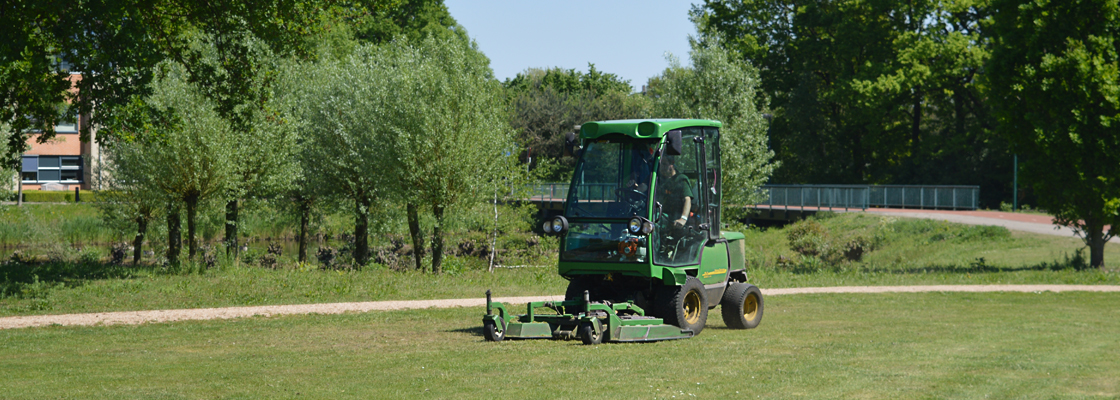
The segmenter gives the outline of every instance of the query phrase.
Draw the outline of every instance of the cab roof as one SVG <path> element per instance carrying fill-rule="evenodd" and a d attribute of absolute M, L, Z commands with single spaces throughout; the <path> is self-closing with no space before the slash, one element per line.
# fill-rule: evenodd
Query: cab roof
<path fill-rule="evenodd" d="M 635 138 L 649 139 L 662 137 L 669 131 L 682 128 L 700 126 L 721 128 L 723 123 L 714 120 L 696 119 L 635 119 L 631 120 L 596 121 L 586 123 L 581 126 L 580 139 L 595 139 L 610 134 L 620 134 Z"/>

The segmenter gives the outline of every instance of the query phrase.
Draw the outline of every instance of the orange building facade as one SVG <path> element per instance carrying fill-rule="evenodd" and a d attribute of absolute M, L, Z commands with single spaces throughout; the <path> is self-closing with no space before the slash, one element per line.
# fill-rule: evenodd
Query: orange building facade
<path fill-rule="evenodd" d="M 22 154 L 22 166 L 20 176 L 24 190 L 72 190 L 77 187 L 84 190 L 97 189 L 93 179 L 100 160 L 100 151 L 93 139 L 96 133 L 91 134 L 90 142 L 81 142 L 79 131 L 82 123 L 88 123 L 88 118 L 72 118 L 72 121 L 64 121 L 55 127 L 56 136 L 43 143 L 38 143 L 39 134 L 32 134 L 27 140 L 30 149 Z M 80 74 L 72 74 L 70 80 L 75 83 L 82 78 Z"/>

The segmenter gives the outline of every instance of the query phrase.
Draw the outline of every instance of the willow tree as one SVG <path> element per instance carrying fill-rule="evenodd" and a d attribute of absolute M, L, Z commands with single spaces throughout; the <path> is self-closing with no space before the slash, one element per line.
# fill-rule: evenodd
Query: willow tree
<path fill-rule="evenodd" d="M 766 106 L 765 98 L 761 95 L 758 70 L 744 60 L 733 58 L 713 40 L 707 44 L 694 43 L 690 55 L 692 66 L 683 68 L 677 59 L 670 57 L 670 66 L 662 74 L 651 79 L 648 94 L 654 97 L 654 114 L 662 117 L 715 119 L 723 123 L 720 140 L 722 157 L 723 184 L 725 203 L 750 204 L 765 200 L 757 190 L 769 178 L 777 164 L 770 161 L 775 154 L 767 148 L 766 124 L 762 111 Z"/>
<path fill-rule="evenodd" d="M 432 273 L 440 273 L 444 244 L 444 225 L 449 212 L 464 210 L 492 196 L 495 190 L 508 191 L 508 181 L 518 177 L 520 169 L 515 167 L 516 152 L 512 130 L 506 120 L 507 116 L 500 84 L 492 76 L 489 61 L 469 42 L 460 38 L 441 39 L 429 37 L 413 46 L 403 42 L 394 42 L 387 46 L 385 55 L 395 66 L 390 83 L 395 95 L 386 98 L 385 107 L 389 135 L 383 143 L 393 156 L 387 173 L 396 179 L 398 194 L 409 204 L 418 204 L 429 210 L 435 221 L 431 234 Z"/>
<path fill-rule="evenodd" d="M 145 196 L 160 199 L 165 204 L 168 226 L 168 261 L 173 265 L 178 263 L 180 245 L 181 207 L 185 207 L 187 216 L 188 255 L 193 259 L 198 249 L 196 222 L 199 207 L 217 198 L 229 185 L 233 174 L 236 153 L 230 126 L 215 110 L 209 100 L 186 82 L 182 67 L 173 63 L 164 63 L 162 72 L 153 82 L 152 94 L 146 101 L 161 118 L 146 126 L 146 132 L 136 132 L 133 141 L 118 140 L 107 149 L 108 161 L 113 164 L 114 181 L 128 190 L 143 192 Z"/>
<path fill-rule="evenodd" d="M 387 134 L 384 100 L 395 94 L 393 88 L 387 84 L 395 70 L 379 53 L 377 48 L 372 46 L 360 46 L 350 55 L 340 60 L 326 60 L 291 70 L 289 77 L 294 93 L 290 106 L 299 118 L 302 144 L 301 157 L 308 161 L 304 167 L 303 174 L 322 188 L 321 193 L 343 197 L 353 208 L 355 228 L 353 258 L 357 264 L 363 265 L 369 262 L 369 218 L 372 209 L 381 207 L 390 200 L 387 192 L 393 180 L 389 173 L 390 154 L 385 142 Z"/>

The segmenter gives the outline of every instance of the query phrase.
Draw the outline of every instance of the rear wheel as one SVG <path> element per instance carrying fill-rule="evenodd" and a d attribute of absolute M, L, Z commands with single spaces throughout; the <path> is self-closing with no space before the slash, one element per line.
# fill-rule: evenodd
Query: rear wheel
<path fill-rule="evenodd" d="M 706 323 L 708 309 L 706 295 L 703 285 L 697 278 L 689 276 L 684 285 L 663 288 L 657 300 L 662 309 L 659 313 L 666 323 L 680 327 L 682 329 L 691 330 L 696 336 L 702 331 Z"/>
<path fill-rule="evenodd" d="M 487 341 L 502 341 L 504 338 L 504 320 L 499 315 L 497 321 L 489 320 L 484 322 L 484 336 Z"/>
<path fill-rule="evenodd" d="M 763 316 L 763 298 L 759 289 L 754 285 L 743 283 L 732 283 L 726 290 L 721 300 L 722 315 L 725 323 L 731 329 L 752 329 L 758 326 Z"/>
<path fill-rule="evenodd" d="M 579 331 L 582 342 L 587 345 L 600 344 L 602 341 L 603 336 L 602 332 L 596 334 L 593 324 L 589 323 L 584 323 L 580 325 Z"/>

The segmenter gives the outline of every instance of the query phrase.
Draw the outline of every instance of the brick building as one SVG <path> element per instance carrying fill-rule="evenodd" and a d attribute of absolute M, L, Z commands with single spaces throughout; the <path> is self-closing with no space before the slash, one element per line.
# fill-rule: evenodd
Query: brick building
<path fill-rule="evenodd" d="M 33 134 L 26 140 L 30 148 L 23 155 L 20 176 L 25 191 L 34 190 L 72 190 L 76 187 L 86 190 L 97 189 L 93 173 L 99 164 L 100 158 L 100 151 L 94 139 L 96 132 L 91 133 L 91 141 L 81 142 L 79 131 L 82 123 L 88 123 L 88 117 L 78 117 L 66 118 L 55 127 L 56 136 L 44 143 L 38 143 L 39 134 Z M 70 81 L 74 83 L 81 79 L 81 74 L 70 74 Z"/>

